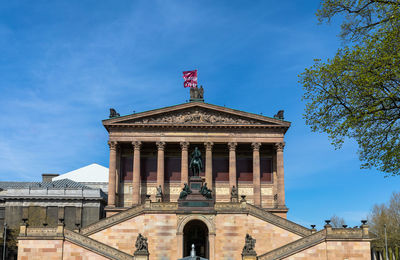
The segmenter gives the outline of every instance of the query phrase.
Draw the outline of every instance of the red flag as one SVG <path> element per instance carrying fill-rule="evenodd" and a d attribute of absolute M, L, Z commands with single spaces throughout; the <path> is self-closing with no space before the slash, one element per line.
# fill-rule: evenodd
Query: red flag
<path fill-rule="evenodd" d="M 184 80 L 184 85 L 185 89 L 187 87 L 195 88 L 197 85 L 197 70 L 192 70 L 194 71 L 184 71 L 183 73 L 183 77 L 185 81 Z"/>

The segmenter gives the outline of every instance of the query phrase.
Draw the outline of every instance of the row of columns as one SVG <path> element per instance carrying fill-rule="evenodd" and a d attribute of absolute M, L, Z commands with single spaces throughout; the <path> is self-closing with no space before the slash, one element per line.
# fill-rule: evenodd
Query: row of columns
<path fill-rule="evenodd" d="M 109 177 L 108 196 L 108 206 L 113 207 L 117 206 L 115 197 L 117 184 L 116 182 L 117 148 L 117 142 L 109 141 L 110 153 Z M 132 205 L 139 205 L 141 200 L 140 193 L 140 155 L 141 141 L 132 142 L 134 152 L 133 155 L 133 167 L 132 190 Z M 253 149 L 253 195 L 254 205 L 261 206 L 260 154 L 261 143 L 256 142 L 251 144 Z M 276 153 L 276 159 L 277 163 L 276 167 L 277 175 L 277 193 L 278 207 L 285 207 L 284 178 L 283 155 L 284 143 L 275 143 Z M 157 148 L 157 187 L 160 186 L 164 192 L 164 156 L 165 142 L 156 142 Z M 236 161 L 236 142 L 228 142 L 229 152 L 229 187 L 237 186 Z M 188 152 L 189 142 L 181 142 L 181 184 L 188 183 Z M 211 188 L 212 186 L 212 152 L 213 142 L 204 143 L 206 152 L 205 179 Z"/>

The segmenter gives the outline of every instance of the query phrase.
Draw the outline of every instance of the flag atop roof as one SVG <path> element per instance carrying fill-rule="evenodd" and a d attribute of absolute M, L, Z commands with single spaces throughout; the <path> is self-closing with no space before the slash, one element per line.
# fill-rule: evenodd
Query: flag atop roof
<path fill-rule="evenodd" d="M 185 89 L 187 87 L 195 88 L 197 85 L 197 70 L 194 70 L 190 71 L 184 71 L 183 73 L 183 77 L 185 81 L 184 80 L 184 85 Z"/>

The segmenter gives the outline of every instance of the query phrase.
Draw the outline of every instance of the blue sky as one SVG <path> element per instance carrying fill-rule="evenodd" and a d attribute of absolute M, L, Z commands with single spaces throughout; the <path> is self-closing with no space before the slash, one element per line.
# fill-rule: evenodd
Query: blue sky
<path fill-rule="evenodd" d="M 39 180 L 43 172 L 64 173 L 92 163 L 108 166 L 107 133 L 100 121 L 107 118 L 110 106 L 123 115 L 181 103 L 188 99 L 188 90 L 183 88 L 182 71 L 197 68 L 200 84 L 204 85 L 206 102 L 270 116 L 274 115 L 279 109 L 285 109 L 285 119 L 293 123 L 286 136 L 285 158 L 286 196 L 290 219 L 305 225 L 314 224 L 321 228 L 324 220 L 335 214 L 344 218 L 351 225 L 359 225 L 359 220 L 366 217 L 373 204 L 388 201 L 391 193 L 398 190 L 400 179 L 396 177 L 384 178 L 382 173 L 375 170 L 360 170 L 356 144 L 349 139 L 341 150 L 334 150 L 325 134 L 311 132 L 302 117 L 305 105 L 301 99 L 302 91 L 297 75 L 312 64 L 314 58 L 331 58 L 341 44 L 338 38 L 340 19 L 329 25 L 318 25 L 315 15 L 320 1 L 159 1 L 3 1 L 0 10 L 0 180 L 30 181 Z"/>

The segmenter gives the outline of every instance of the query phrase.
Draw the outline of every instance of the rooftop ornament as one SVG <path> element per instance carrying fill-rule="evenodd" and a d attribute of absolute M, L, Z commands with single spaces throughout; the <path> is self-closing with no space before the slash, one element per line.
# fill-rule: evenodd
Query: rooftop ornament
<path fill-rule="evenodd" d="M 120 117 L 120 114 L 116 112 L 117 111 L 113 108 L 110 108 L 110 113 L 109 118 L 112 119 L 110 118 Z"/>

